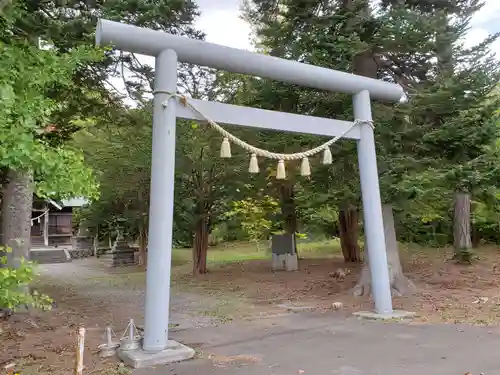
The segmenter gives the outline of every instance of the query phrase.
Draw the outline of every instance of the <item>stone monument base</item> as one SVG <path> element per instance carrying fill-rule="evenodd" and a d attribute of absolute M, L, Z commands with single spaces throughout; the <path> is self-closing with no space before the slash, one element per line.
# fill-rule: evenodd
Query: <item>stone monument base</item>
<path fill-rule="evenodd" d="M 272 271 L 279 270 L 294 271 L 298 270 L 298 258 L 296 248 L 296 239 L 294 234 L 282 234 L 278 235 L 273 235 L 271 247 L 272 247 Z"/>
<path fill-rule="evenodd" d="M 70 252 L 72 259 L 79 259 L 89 257 L 93 255 L 93 237 L 87 236 L 78 236 L 78 235 L 72 239 L 72 248 Z"/>
<path fill-rule="evenodd" d="M 110 267 L 132 266 L 136 265 L 135 254 L 134 256 L 135 251 L 133 249 L 132 251 L 126 250 L 127 251 L 122 250 L 118 252 L 110 252 L 100 257 L 107 260 Z"/>
<path fill-rule="evenodd" d="M 279 270 L 294 271 L 298 270 L 298 259 L 297 254 L 272 254 L 272 271 Z"/>
<path fill-rule="evenodd" d="M 136 265 L 135 254 L 135 249 L 129 246 L 128 244 L 121 234 L 119 234 L 113 246 L 112 247 L 111 251 L 102 256 L 104 258 L 109 260 L 110 267 L 114 267 L 131 266 Z"/>

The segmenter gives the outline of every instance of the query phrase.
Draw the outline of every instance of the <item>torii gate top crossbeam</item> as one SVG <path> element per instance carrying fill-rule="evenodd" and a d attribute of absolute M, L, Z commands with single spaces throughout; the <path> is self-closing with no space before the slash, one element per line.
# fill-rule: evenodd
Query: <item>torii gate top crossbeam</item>
<path fill-rule="evenodd" d="M 180 61 L 236 73 L 262 77 L 307 87 L 337 92 L 353 94 L 366 90 L 370 93 L 370 98 L 396 102 L 403 98 L 403 89 L 399 85 L 383 81 L 288 60 L 215 44 L 180 36 L 112 21 L 100 19 L 97 26 L 96 35 L 96 43 L 101 46 L 110 44 L 119 49 L 129 52 L 147 55 L 156 57 L 161 51 L 168 49 L 175 50 Z"/>

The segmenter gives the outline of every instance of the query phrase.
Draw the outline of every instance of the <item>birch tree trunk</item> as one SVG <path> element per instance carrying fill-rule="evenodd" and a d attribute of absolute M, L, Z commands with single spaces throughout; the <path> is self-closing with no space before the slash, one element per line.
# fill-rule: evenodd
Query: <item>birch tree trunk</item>
<path fill-rule="evenodd" d="M 8 256 L 8 263 L 10 267 L 18 267 L 21 258 L 29 259 L 29 255 L 31 243 L 31 221 L 34 191 L 33 186 L 32 173 L 25 171 L 16 171 L 10 170 L 7 174 L 7 181 L 3 191 L 2 210 L 2 229 L 4 240 L 4 244 L 11 248 L 12 252 Z"/>
<path fill-rule="evenodd" d="M 454 227 L 454 259 L 466 262 L 471 262 L 471 251 L 472 247 L 471 234 L 471 222 L 470 218 L 471 214 L 471 196 L 469 193 L 461 192 L 456 192 L 454 198 L 454 219 L 453 223 Z"/>
<path fill-rule="evenodd" d="M 411 294 L 416 288 L 412 282 L 403 273 L 399 255 L 397 240 L 396 236 L 393 211 L 391 205 L 383 205 L 382 210 L 387 257 L 391 290 L 393 296 L 403 296 Z M 355 296 L 371 295 L 371 275 L 369 265 L 368 251 L 365 246 L 365 263 L 359 281 L 352 291 Z"/>

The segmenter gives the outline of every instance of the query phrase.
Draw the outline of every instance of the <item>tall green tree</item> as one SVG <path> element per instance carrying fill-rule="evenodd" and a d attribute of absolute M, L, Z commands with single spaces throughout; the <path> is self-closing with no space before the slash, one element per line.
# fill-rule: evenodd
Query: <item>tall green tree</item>
<path fill-rule="evenodd" d="M 375 10 L 365 0 L 311 1 L 298 0 L 283 2 L 255 0 L 247 2 L 247 20 L 252 23 L 260 46 L 270 54 L 375 78 L 393 81 L 404 86 L 408 99 L 408 103 L 389 107 L 380 103 L 374 105 L 377 136 L 377 144 L 383 200 L 405 209 L 415 208 L 414 202 L 430 197 L 429 191 L 445 196 L 448 186 L 432 190 L 429 185 L 411 185 L 408 181 L 428 181 L 426 159 L 448 167 L 460 165 L 443 156 L 442 147 L 419 153 L 424 149 L 422 139 L 431 139 L 419 123 L 428 123 L 429 119 L 418 113 L 420 107 L 429 115 L 437 108 L 446 108 L 454 113 L 453 118 L 459 121 L 458 108 L 449 105 L 451 81 L 462 84 L 461 90 L 471 89 L 471 80 L 477 82 L 475 73 L 491 62 L 483 59 L 485 50 L 493 38 L 470 51 L 460 46 L 471 15 L 481 7 L 477 1 L 445 1 L 432 3 L 423 1 L 385 1 Z M 319 93 L 288 86 L 280 96 L 297 98 L 295 102 L 302 103 L 301 112 L 336 118 L 350 117 L 352 111 L 350 99 L 342 95 Z M 344 195 L 348 190 L 342 186 L 348 181 L 354 183 L 353 175 L 357 175 L 355 159 L 347 158 L 352 173 L 345 179 L 314 173 L 312 178 L 319 183 L 310 185 L 322 188 L 330 180 L 329 193 L 339 192 Z M 461 63 L 459 70 L 454 68 L 450 78 L 444 80 L 443 75 L 450 54 Z M 337 152 L 353 154 L 353 147 L 343 143 Z M 471 105 L 467 109 L 477 108 L 492 113 L 484 105 Z M 497 83 L 493 68 L 489 72 L 490 83 Z M 477 145 L 462 142 L 473 153 Z M 466 96 L 458 90 L 453 93 L 462 100 Z M 359 192 L 353 188 L 351 195 L 359 198 Z M 400 274 L 399 264 L 390 268 Z M 481 97 L 488 91 L 488 87 L 483 87 Z M 439 90 L 443 96 L 430 96 Z M 424 105 L 419 104 L 423 97 L 427 100 Z M 490 140 L 496 137 L 487 131 Z M 478 141 L 480 150 L 485 141 Z M 472 124 L 463 122 L 465 129 Z M 333 170 L 341 165 L 336 161 Z M 273 109 L 282 109 L 278 104 Z M 398 263 L 397 257 L 391 257 Z M 439 123 L 434 122 L 434 129 Z"/>
<path fill-rule="evenodd" d="M 189 1 L 163 1 L 157 2 L 139 1 L 108 1 L 86 2 L 82 1 L 44 2 L 25 0 L 12 3 L 3 9 L 1 40 L 7 44 L 21 40 L 28 41 L 57 55 L 71 53 L 79 46 L 87 45 L 89 49 L 97 52 L 103 49 L 94 47 L 93 34 L 98 17 L 104 17 L 115 20 L 127 20 L 131 23 L 179 34 L 186 34 L 196 38 L 202 36 L 190 26 L 197 13 L 196 3 Z M 57 149 L 66 142 L 87 123 L 88 118 L 94 116 L 103 116 L 114 117 L 113 110 L 119 111 L 121 105 L 111 78 L 122 77 L 130 97 L 141 102 L 145 92 L 151 91 L 153 73 L 151 68 L 141 65 L 135 55 L 105 50 L 103 56 L 97 59 L 81 60 L 71 71 L 71 85 L 53 85 L 44 89 L 42 94 L 59 105 L 51 109 L 50 116 L 45 117 L 39 126 L 57 130 L 41 136 L 46 144 Z M 21 196 L 11 196 L 25 186 L 23 196 L 28 197 L 27 185 L 37 171 L 26 169 L 21 173 L 14 173 L 8 168 L 4 168 L 0 177 L 3 185 L 4 205 L 3 214 L 11 216 L 4 218 L 3 222 L 14 222 L 21 219 L 14 214 L 15 206 L 13 202 L 21 203 Z M 23 205 L 25 211 L 21 216 L 27 218 L 30 214 L 31 201 L 26 200 Z M 48 189 L 58 192 L 58 186 L 53 183 Z M 28 233 L 25 227 L 22 232 Z"/>
<path fill-rule="evenodd" d="M 419 165 L 413 167 L 419 180 L 429 185 L 454 192 L 454 236 L 455 258 L 470 261 L 471 237 L 470 212 L 471 194 L 480 199 L 488 199 L 486 192 L 497 183 L 494 165 L 497 159 L 490 151 L 495 144 L 498 134 L 498 117 L 495 113 L 499 106 L 498 97 L 493 95 L 493 91 L 499 79 L 499 63 L 490 50 L 491 43 L 498 37 L 494 34 L 471 48 L 465 48 L 462 43 L 468 30 L 471 16 L 482 6 L 478 0 L 440 2 L 432 5 L 420 2 L 410 4 L 417 12 L 433 14 L 435 37 L 435 62 L 427 73 L 426 77 L 418 82 L 418 91 L 412 95 L 410 103 L 406 108 L 410 126 L 405 136 L 410 139 L 414 139 L 412 153 L 418 157 Z M 416 186 L 410 177 L 406 184 Z"/>
<path fill-rule="evenodd" d="M 74 144 L 85 151 L 87 162 L 97 171 L 100 183 L 100 199 L 83 212 L 83 217 L 110 233 L 120 225 L 131 240 L 138 240 L 144 261 L 148 232 L 149 196 L 152 136 L 151 125 L 151 106 L 137 109 L 124 109 L 122 116 L 114 119 L 113 123 L 99 124 L 77 134 Z M 187 121 L 177 121 L 175 198 L 174 207 L 174 240 L 176 245 L 193 246 L 193 273 L 198 274 L 207 272 L 206 258 L 208 247 L 208 235 L 221 218 L 221 214 L 229 209 L 231 198 L 239 196 L 237 186 L 243 187 L 241 168 L 237 151 L 233 152 L 233 159 L 225 160 L 220 158 L 219 153 L 221 138 L 208 127 Z"/>
<path fill-rule="evenodd" d="M 45 138 L 46 126 L 52 113 L 58 110 L 61 104 L 49 98 L 46 93 L 55 86 L 68 87 L 72 86 L 71 76 L 80 63 L 97 57 L 91 52 L 80 49 L 67 54 L 57 55 L 50 51 L 41 50 L 27 42 L 20 41 L 14 43 L 0 44 L 1 56 L 0 90 L 3 98 L 0 114 L 0 138 L 2 145 L 0 152 L 0 167 L 4 174 L 6 181 L 2 198 L 2 228 L 4 244 L 12 249 L 12 259 L 28 258 L 32 198 L 34 191 L 41 196 L 51 195 L 57 189 L 59 197 L 67 197 L 71 195 L 95 197 L 96 188 L 91 171 L 85 166 L 82 155 L 75 149 L 61 145 L 54 148 Z"/>
<path fill-rule="evenodd" d="M 182 202 L 176 211 L 177 215 L 182 214 L 184 218 L 188 219 L 190 232 L 194 234 L 193 245 L 193 274 L 202 274 L 207 272 L 207 256 L 209 235 L 214 227 L 223 219 L 222 214 L 228 211 L 232 200 L 236 200 L 242 193 L 247 165 L 241 161 L 243 155 L 234 150 L 232 159 L 220 159 L 221 137 L 208 127 L 195 123 L 181 123 L 179 125 L 176 165 L 176 203 Z M 188 210 L 181 213 L 180 210 L 184 208 Z"/>

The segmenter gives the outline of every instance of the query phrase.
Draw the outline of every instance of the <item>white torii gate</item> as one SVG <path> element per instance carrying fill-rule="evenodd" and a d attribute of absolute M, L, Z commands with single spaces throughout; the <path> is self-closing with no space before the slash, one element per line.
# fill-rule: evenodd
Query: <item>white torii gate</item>
<path fill-rule="evenodd" d="M 168 351 L 172 344 L 168 339 L 174 186 L 176 118 L 204 120 L 187 106 L 178 106 L 176 98 L 169 94 L 177 92 L 177 62 L 185 62 L 238 73 L 262 77 L 318 89 L 353 94 L 354 119 L 364 121 L 352 128 L 344 137 L 357 140 L 357 144 L 365 230 L 372 281 L 372 291 L 376 313 L 390 316 L 393 312 L 383 225 L 373 127 L 368 123 L 372 120 L 371 99 L 376 99 L 397 102 L 403 97 L 403 89 L 399 85 L 315 66 L 214 44 L 102 19 L 97 22 L 96 43 L 100 45 L 112 45 L 120 50 L 156 57 L 153 127 L 152 161 L 145 317 L 143 352 L 156 353 Z M 198 109 L 217 123 L 328 136 L 342 135 L 354 122 L 285 113 L 200 100 L 189 99 Z"/>

